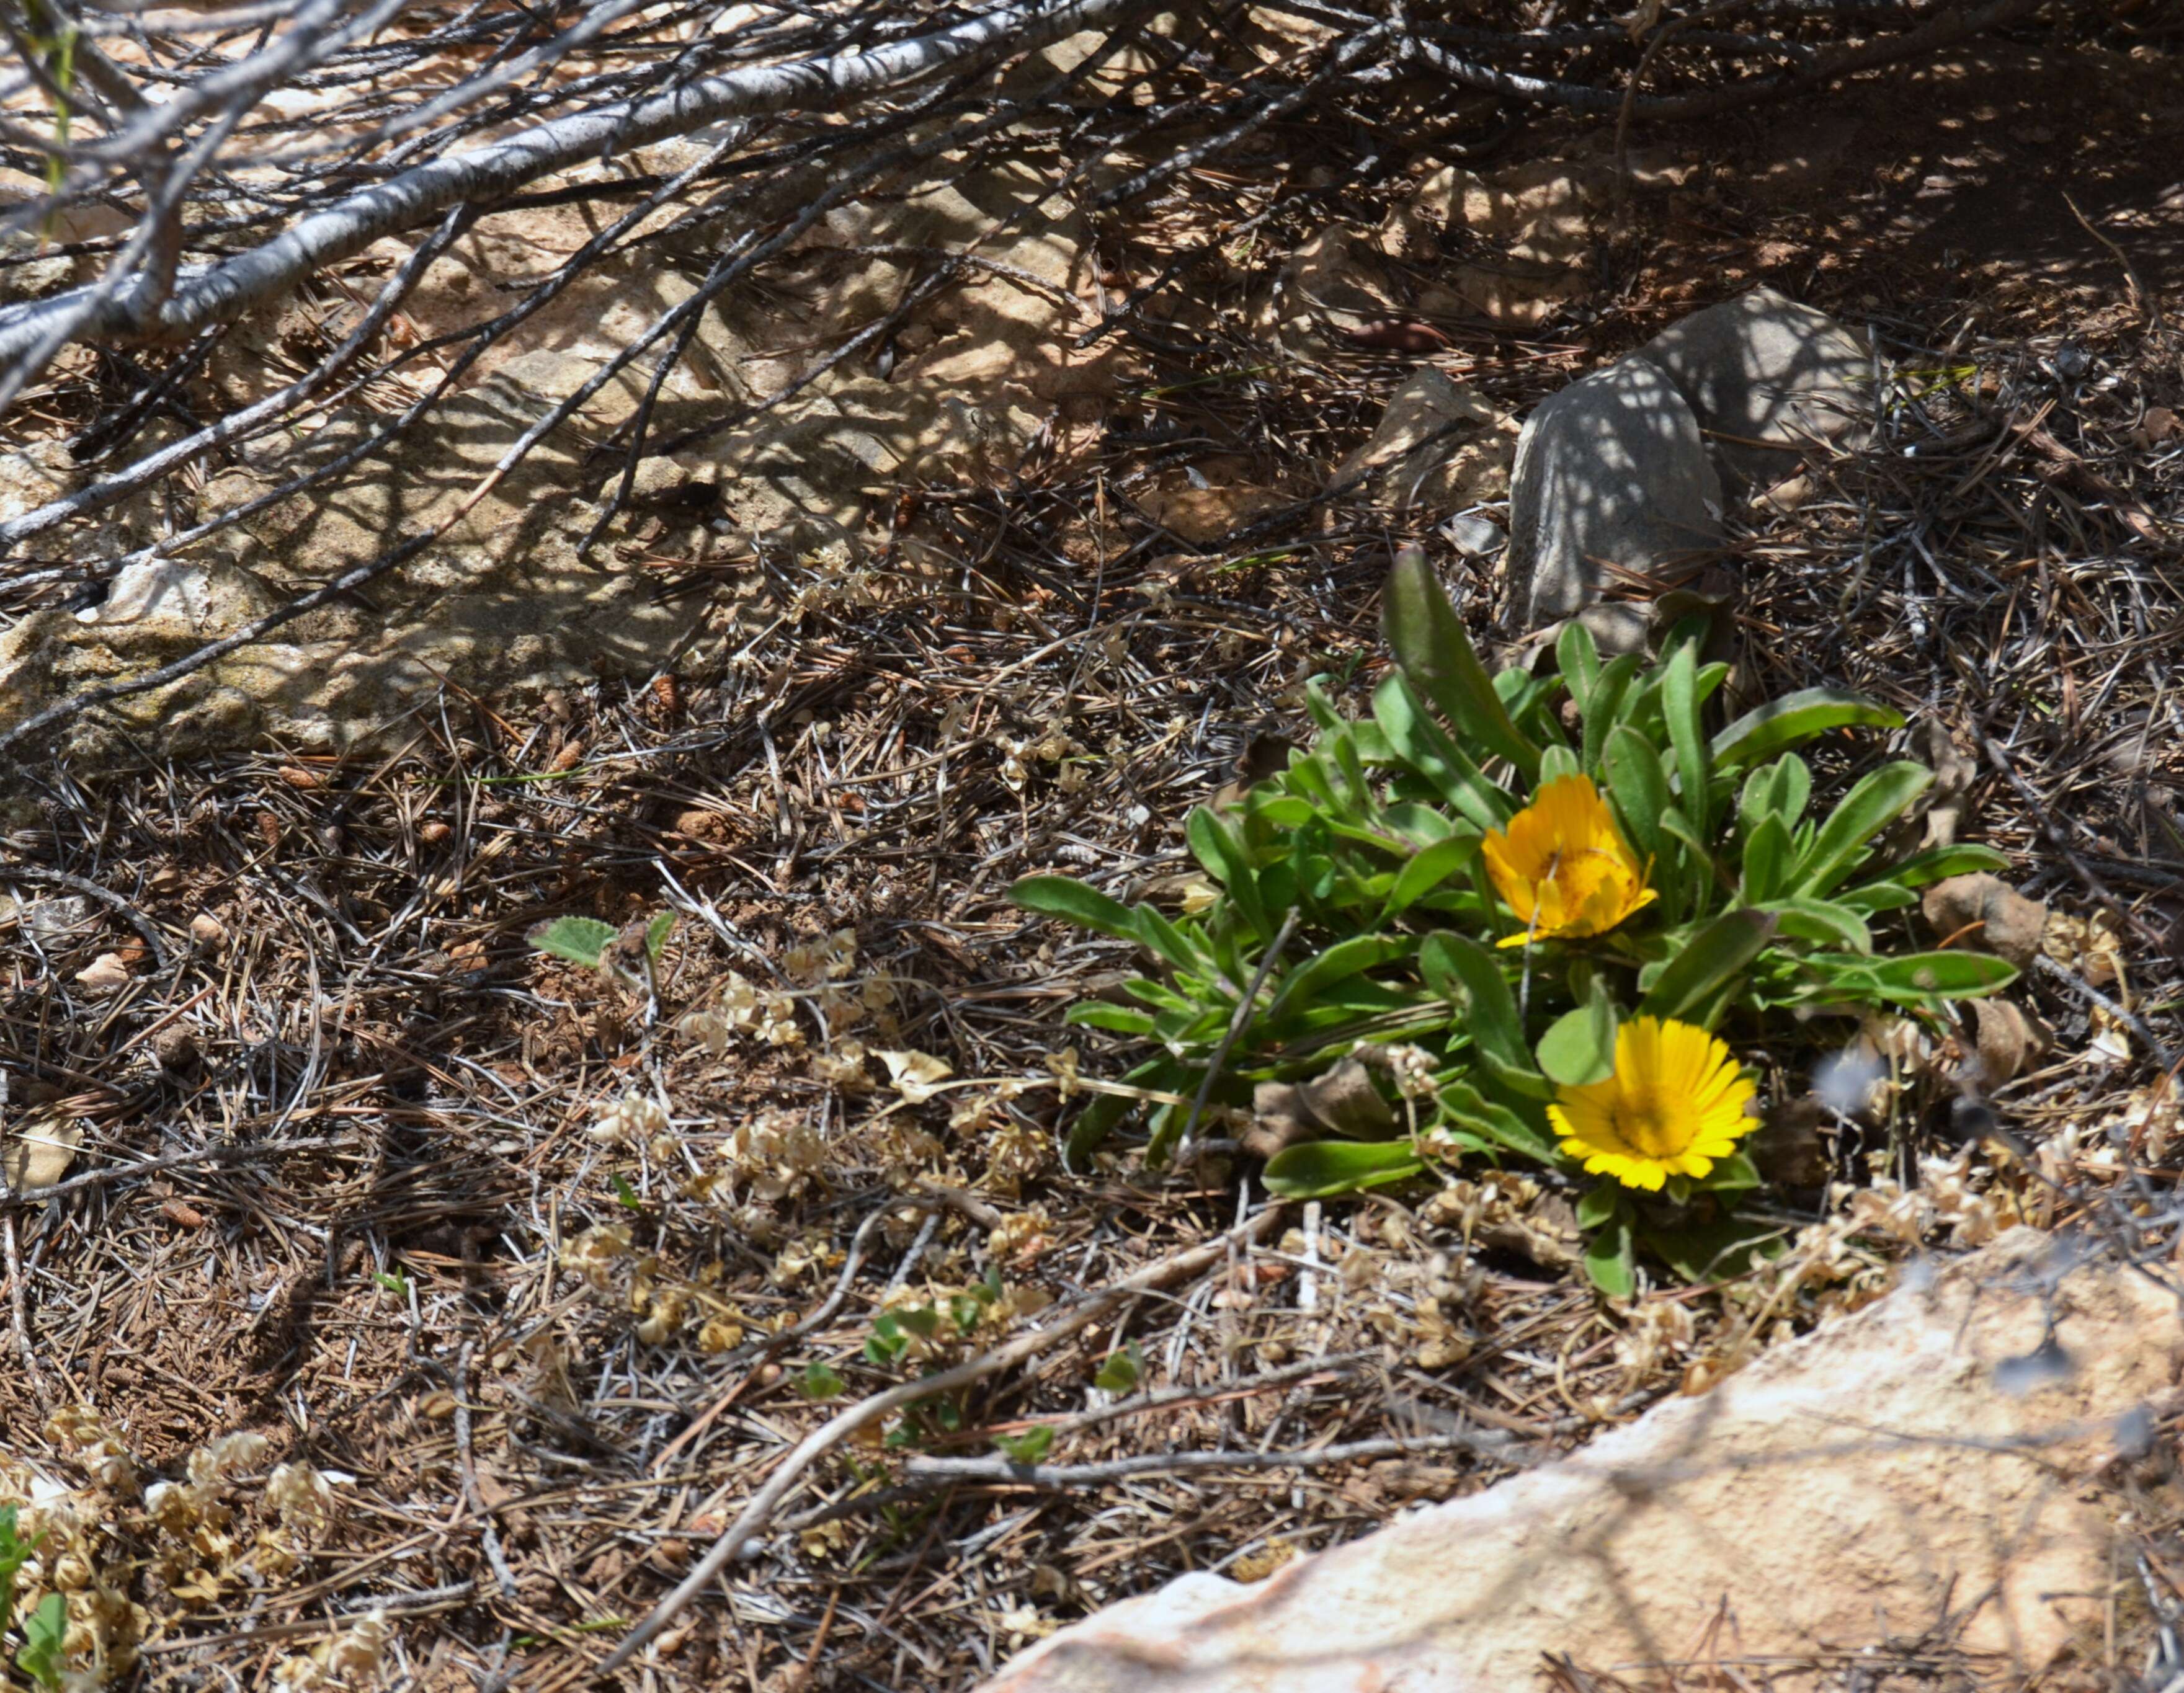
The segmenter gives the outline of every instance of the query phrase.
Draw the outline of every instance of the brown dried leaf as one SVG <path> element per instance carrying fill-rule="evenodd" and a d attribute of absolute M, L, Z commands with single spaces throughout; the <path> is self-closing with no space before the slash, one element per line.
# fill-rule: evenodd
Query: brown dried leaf
<path fill-rule="evenodd" d="M 1256 1084 L 1253 1100 L 1254 1121 L 1239 1136 L 1245 1150 L 1255 1156 L 1268 1160 L 1288 1147 L 1314 1138 L 1315 1127 L 1307 1120 L 1295 1087 L 1289 1083 L 1268 1082 Z"/>
<path fill-rule="evenodd" d="M 1977 762 L 1958 750 L 1945 726 L 1937 719 L 1929 719 L 1925 727 L 1925 758 L 1936 774 L 1935 784 L 1928 790 L 1923 850 L 1953 845 L 1968 810 L 1970 789 L 1979 771 Z"/>
<path fill-rule="evenodd" d="M 1834 1173 L 1831 1150 L 1819 1131 L 1828 1115 L 1825 1105 L 1814 1095 L 1808 1094 L 1772 1102 L 1765 1111 L 1762 1126 L 1747 1143 L 1747 1150 L 1759 1172 L 1770 1185 L 1814 1189 L 1825 1185 Z"/>
<path fill-rule="evenodd" d="M 1345 1060 L 1318 1078 L 1298 1086 L 1294 1092 L 1306 1117 L 1330 1133 L 1352 1139 L 1380 1138 L 1396 1127 L 1395 1113 L 1379 1091 L 1365 1066 L 1354 1058 Z"/>
<path fill-rule="evenodd" d="M 84 1133 L 80 1121 L 42 1117 L 23 1125 L 0 1156 L 0 1172 L 4 1172 L 10 1192 L 17 1195 L 55 1184 L 65 1177 Z"/>
<path fill-rule="evenodd" d="M 1976 1022 L 1976 1059 L 1982 1084 L 1989 1089 L 2001 1085 L 2023 1072 L 2053 1045 L 2053 1031 L 2036 1015 L 2007 1000 L 1986 999 L 1971 1002 Z"/>
<path fill-rule="evenodd" d="M 2027 965 L 2041 946 L 2043 930 L 2051 921 L 2045 905 L 2020 895 L 1992 874 L 1980 872 L 1947 878 L 1927 889 L 1921 904 L 1926 920 L 1942 944 L 1966 946 L 1992 952 L 2020 966 Z"/>
<path fill-rule="evenodd" d="M 107 952 L 98 955 L 91 965 L 76 973 L 75 979 L 78 985 L 91 992 L 97 993 L 112 991 L 126 985 L 131 978 L 126 962 L 119 952 Z"/>
<path fill-rule="evenodd" d="M 2087 983 L 2098 988 L 2119 979 L 2123 955 L 2123 939 L 2120 924 L 2112 911 L 2098 911 L 2084 916 L 2059 912 L 2048 914 L 2036 947 L 2050 959 L 2080 975 Z"/>
<path fill-rule="evenodd" d="M 1414 320 L 1382 320 L 1343 331 L 1345 340 L 1362 348 L 1423 354 L 1434 352 L 1450 345 L 1449 337 L 1435 326 Z"/>

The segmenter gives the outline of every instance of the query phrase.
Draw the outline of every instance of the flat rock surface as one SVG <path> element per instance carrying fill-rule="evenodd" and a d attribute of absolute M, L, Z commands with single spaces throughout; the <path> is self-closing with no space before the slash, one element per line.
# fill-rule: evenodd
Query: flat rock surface
<path fill-rule="evenodd" d="M 1512 493 L 1507 607 L 1507 621 L 1526 632 L 1580 612 L 1613 582 L 1615 570 L 1646 576 L 1696 562 L 1719 543 L 1720 484 L 1691 407 L 1658 366 L 1634 355 L 1568 386 L 1545 400 L 1526 421 L 1518 446 Z"/>
<path fill-rule="evenodd" d="M 671 265 L 604 265 L 494 346 L 459 391 L 407 434 L 200 541 L 123 567 L 104 603 L 77 610 L 42 609 L 0 632 L 0 729 L 67 696 L 159 670 L 427 530 L 447 525 L 409 564 L 170 685 L 125 696 L 70 726 L 66 745 L 94 756 L 132 746 L 183 756 L 269 740 L 315 752 L 366 745 L 446 686 L 519 710 L 553 688 L 712 663 L 774 615 L 757 553 L 844 576 L 878 543 L 895 487 L 923 476 L 950 483 L 1006 473 L 1057 406 L 1092 403 L 1111 379 L 1109 354 L 1076 355 L 1069 336 L 1087 320 L 1080 223 L 1027 166 L 1004 164 L 837 207 L 808 232 L 792 264 L 803 290 L 791 311 L 773 294 L 733 292 L 709 305 L 651 415 L 655 442 L 694 437 L 641 464 L 633 500 L 588 555 L 577 551 L 599 508 L 582 497 L 621 465 L 588 452 L 630 419 L 648 385 L 650 358 L 621 370 L 505 476 L 493 480 L 499 457 L 697 284 Z M 493 219 L 433 267 L 404 311 L 423 331 L 448 331 L 475 317 L 478 295 L 575 252 L 593 231 L 575 207 Z M 976 253 L 961 284 L 930 301 L 895 335 L 889 379 L 847 361 L 772 410 L 738 423 L 735 409 L 792 386 L 834 326 L 885 314 L 933 254 Z M 291 460 L 261 465 L 248 448 L 200 490 L 193 521 L 262 499 L 306 464 L 334 464 L 383 419 L 337 410 Z M 0 454 L 0 517 L 19 516 L 85 479 L 58 444 Z M 231 405 L 248 405 L 287 375 L 249 348 L 278 348 L 279 320 L 247 319 L 212 374 Z M 148 493 L 116 506 L 98 537 L 103 552 L 127 554 L 163 533 Z M 679 558 L 731 583 L 699 602 L 665 603 L 645 560 Z"/>
<path fill-rule="evenodd" d="M 1736 480 L 1763 486 L 1793 471 L 1802 449 L 1814 442 L 1833 440 L 1852 429 L 1870 409 L 1871 356 L 1854 335 L 1827 315 L 1762 286 L 1736 298 L 1685 316 L 1638 349 L 1638 354 L 1661 370 L 1691 405 L 1712 448 Z"/>
<path fill-rule="evenodd" d="M 2177 1302 L 2149 1279 L 2105 1261 L 2075 1263 L 2070 1243 L 2022 1229 L 1872 1306 L 1771 1351 L 1705 1396 L 1670 1399 L 1566 1461 L 1530 1470 L 1477 1495 L 1424 1508 L 1362 1539 L 1295 1563 L 1254 1587 L 1195 1573 L 1067 1629 L 1026 1653 L 988 1685 L 991 1693 L 1507 1693 L 1535 1686 L 1542 1653 L 1567 1651 L 1603 1671 L 1691 1657 L 1709 1635 L 1723 1655 L 1801 1654 L 1818 1646 L 1923 1634 L 1945 1613 L 1964 1621 L 1961 1643 L 2031 1670 L 2051 1661 L 2080 1629 L 2098 1628 L 2111 1555 L 2108 1505 L 2086 1483 L 2131 1437 L 2138 1411 L 2172 1395 Z"/>

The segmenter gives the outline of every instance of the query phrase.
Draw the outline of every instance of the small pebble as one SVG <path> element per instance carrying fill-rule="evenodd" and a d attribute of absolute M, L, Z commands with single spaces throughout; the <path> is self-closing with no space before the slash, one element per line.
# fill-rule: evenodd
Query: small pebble
<path fill-rule="evenodd" d="M 1454 516 L 1440 526 L 1441 533 L 1466 557 L 1488 557 L 1500 551 L 1507 543 L 1507 535 L 1501 526 L 1490 520 L 1473 514 Z"/>

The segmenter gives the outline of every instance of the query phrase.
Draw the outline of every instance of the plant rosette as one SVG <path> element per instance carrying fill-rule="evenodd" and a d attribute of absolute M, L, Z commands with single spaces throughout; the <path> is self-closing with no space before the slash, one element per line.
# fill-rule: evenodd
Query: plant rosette
<path fill-rule="evenodd" d="M 1734 1052 L 1772 1059 L 1816 1044 L 1830 1018 L 1892 1014 L 1936 1022 L 1952 1002 L 1999 991 L 2018 973 L 2004 961 L 1974 951 L 1895 950 L 1920 887 L 2007 861 L 1976 844 L 1898 855 L 1886 843 L 1934 780 L 1923 763 L 1895 759 L 1865 771 L 1822 810 L 1802 747 L 1855 754 L 1857 731 L 1900 731 L 1901 714 L 1858 694 L 1813 688 L 1765 703 L 1709 730 L 1729 667 L 1700 661 L 1703 624 L 1679 627 L 1652 666 L 1630 654 L 1602 662 L 1587 631 L 1573 623 L 1557 642 L 1558 675 L 1488 674 L 1422 554 L 1407 548 L 1390 571 L 1384 621 L 1396 663 L 1363 718 L 1344 716 L 1317 679 L 1306 688 L 1318 738 L 1231 807 L 1194 811 L 1186 840 L 1218 895 L 1193 915 L 1125 904 L 1072 877 L 1034 875 L 1013 888 L 1017 905 L 1134 945 L 1145 972 L 1123 984 L 1127 1003 L 1082 1002 L 1067 1016 L 1150 1050 L 1075 1121 L 1067 1153 L 1080 1167 L 1134 1109 L 1146 1112 L 1148 1160 L 1163 1162 L 1205 1105 L 1248 1110 L 1261 1087 L 1285 1083 L 1306 1136 L 1270 1158 L 1264 1181 L 1276 1194 L 1320 1197 L 1410 1179 L 1451 1159 L 1521 1159 L 1588 1185 L 1579 1206 L 1594 1279 L 1609 1291 L 1629 1290 L 1639 1246 L 1685 1275 L 1734 1267 L 1764 1235 L 1732 1214 L 1759 1178 L 1741 1149 L 1758 1092 Z M 1325 1109 L 1328 1072 L 1356 1055 L 1378 1096 L 1360 1109 Z"/>

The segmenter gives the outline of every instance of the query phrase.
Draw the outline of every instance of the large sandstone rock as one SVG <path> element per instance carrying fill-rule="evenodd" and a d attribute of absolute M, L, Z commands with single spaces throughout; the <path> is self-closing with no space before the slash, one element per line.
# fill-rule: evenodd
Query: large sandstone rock
<path fill-rule="evenodd" d="M 1512 492 L 1506 619 L 1526 632 L 1577 615 L 1593 604 L 1621 571 L 1646 576 L 1692 565 L 1720 543 L 1720 483 L 1691 407 L 1658 366 L 1635 355 L 1570 385 L 1544 401 L 1526 421 L 1518 446 Z"/>
<path fill-rule="evenodd" d="M 902 486 L 1006 478 L 1056 412 L 1092 405 L 1112 382 L 1113 347 L 1075 354 L 1089 253 L 1079 218 L 1026 165 L 941 159 L 928 175 L 832 209 L 757 287 L 712 301 L 652 416 L 655 442 L 710 431 L 641 465 L 635 507 L 588 558 L 576 550 L 599 510 L 582 496 L 619 464 L 588 451 L 629 420 L 650 380 L 654 354 L 621 371 L 465 511 L 506 449 L 663 312 L 691 298 L 712 257 L 654 246 L 600 265 L 490 348 L 459 393 L 405 439 L 174 557 L 130 568 L 99 606 L 36 613 L 0 632 L 0 727 L 81 690 L 168 665 L 419 532 L 457 520 L 404 567 L 166 688 L 125 698 L 70 729 L 74 748 L 187 755 L 271 738 L 296 748 L 341 749 L 370 739 L 446 686 L 515 710 L 550 688 L 673 667 L 699 674 L 778 610 L 758 604 L 766 574 L 732 565 L 757 552 L 848 572 L 877 545 Z M 549 273 L 595 232 L 584 208 L 570 205 L 488 219 L 431 270 L 403 311 L 414 333 L 446 334 L 498 309 L 505 287 Z M 742 406 L 796 381 L 823 349 L 883 315 L 936 265 L 961 253 L 982 261 L 908 319 L 882 375 L 870 360 L 843 362 L 762 417 L 720 428 Z M 199 493 L 200 518 L 237 505 L 352 448 L 379 418 L 353 411 L 214 475 Z M 293 373 L 273 357 L 298 306 L 273 306 L 226 338 L 209 377 L 231 405 L 246 404 Z M 64 493 L 85 475 L 58 447 L 0 454 L 0 511 L 14 515 Z M 164 532 L 159 490 L 121 507 L 99 531 L 95 556 L 131 551 Z M 714 571 L 727 587 L 667 605 L 652 590 L 669 560 Z M 651 164 L 671 170 L 690 161 L 669 146 Z M 376 254 L 390 265 L 407 249 L 388 242 Z"/>
<path fill-rule="evenodd" d="M 1961 1621 L 1963 1646 L 2036 1672 L 2081 1632 L 2097 1636 L 2113 1573 L 2110 1502 L 2092 1481 L 2113 1455 L 2142 1445 L 2175 1397 L 2177 1301 L 2152 1279 L 2106 1261 L 2074 1266 L 2070 1244 L 2022 1229 L 1930 1279 L 1769 1353 L 1704 1397 L 1670 1400 L 1580 1453 L 1471 1496 L 1424 1508 L 1347 1545 L 1292 1564 L 1256 1587 L 1193 1573 L 1046 1640 L 989 1683 L 989 1693 L 1513 1693 L 1537 1686 L 1541 1654 L 1568 1652 L 1596 1670 L 1687 1658 L 1726 1612 L 1735 1619 L 1724 1651 L 1740 1657 L 1845 1650 Z"/>
<path fill-rule="evenodd" d="M 1346 337 L 1400 312 L 1399 294 L 1366 238 L 1339 226 L 1318 230 L 1294 249 L 1276 276 L 1262 323 L 1285 348 L 1318 357 L 1346 346 Z"/>
<path fill-rule="evenodd" d="M 1513 330 L 1536 327 L 1589 294 L 1595 285 L 1594 246 L 1614 203 L 1618 176 L 1611 153 L 1533 160 L 1482 174 L 1458 165 L 1433 170 L 1384 220 L 1381 242 L 1391 254 L 1429 269 L 1433 279 L 1421 290 L 1416 304 L 1429 315 L 1476 315 Z M 1689 171 L 1648 153 L 1630 159 L 1630 187 L 1643 191 L 1673 184 Z"/>
<path fill-rule="evenodd" d="M 1735 479 L 1763 487 L 1794 470 L 1804 448 L 1841 437 L 1871 412 L 1871 355 L 1848 331 L 1825 315 L 1762 286 L 1738 298 L 1685 317 L 1637 350 L 1663 372 L 1691 405 L 1710 445 Z"/>

